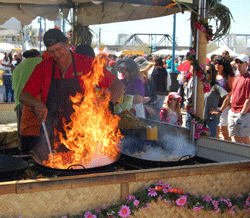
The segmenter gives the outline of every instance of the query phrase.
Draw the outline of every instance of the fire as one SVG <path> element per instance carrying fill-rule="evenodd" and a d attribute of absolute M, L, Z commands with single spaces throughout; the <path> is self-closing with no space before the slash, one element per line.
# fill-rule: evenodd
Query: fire
<path fill-rule="evenodd" d="M 66 153 L 59 152 L 51 154 L 48 160 L 43 162 L 43 165 L 54 168 L 65 169 L 72 165 L 82 165 L 86 168 L 89 168 L 101 166 L 114 162 L 120 154 L 120 139 L 123 137 L 118 128 L 118 123 L 120 119 L 118 115 L 112 115 L 108 108 L 110 97 L 110 93 L 107 91 L 96 90 L 95 86 L 98 85 L 99 78 L 103 76 L 103 65 L 98 58 L 95 58 L 92 67 L 93 71 L 87 74 L 82 76 L 84 82 L 85 90 L 84 96 L 78 92 L 74 97 L 70 96 L 73 103 L 73 107 L 75 111 L 71 116 L 71 122 L 67 123 L 64 119 L 64 125 L 63 127 L 66 133 L 66 137 L 63 137 L 63 133 L 55 131 L 55 136 L 58 136 L 60 140 L 59 142 L 55 140 L 54 144 L 55 150 L 59 144 L 64 144 L 69 151 Z"/>

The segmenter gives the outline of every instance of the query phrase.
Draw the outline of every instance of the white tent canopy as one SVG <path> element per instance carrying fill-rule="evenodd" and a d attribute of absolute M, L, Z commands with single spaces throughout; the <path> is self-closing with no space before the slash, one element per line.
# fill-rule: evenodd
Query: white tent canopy
<path fill-rule="evenodd" d="M 188 9 L 184 7 L 180 8 L 176 5 L 170 8 L 164 8 L 173 2 L 171 0 L 167 0 L 160 2 L 155 2 L 151 0 L 143 0 L 139 1 L 133 0 L 100 0 L 102 1 L 94 0 L 24 0 L 0 0 L 0 24 L 2 24 L 12 17 L 16 17 L 23 25 L 29 25 L 38 15 L 52 21 L 56 19 L 59 13 L 59 10 L 63 12 L 65 18 L 67 16 L 70 8 L 77 8 L 78 21 L 85 26 L 90 25 L 125 21 L 136 20 L 165 16 L 184 11 Z M 193 0 L 193 4 L 188 0 L 181 0 L 188 3 L 189 7 L 196 8 L 199 0 Z"/>
<path fill-rule="evenodd" d="M 211 58 L 211 55 L 215 54 L 218 55 L 222 55 L 223 51 L 227 50 L 229 53 L 229 55 L 232 57 L 236 57 L 240 55 L 236 53 L 232 50 L 225 44 L 223 45 L 218 49 L 208 54 L 207 55 L 208 58 Z"/>
<path fill-rule="evenodd" d="M 11 51 L 15 48 L 14 45 L 13 45 L 9 43 L 0 43 L 0 52 L 7 52 Z"/>
<path fill-rule="evenodd" d="M 164 49 L 151 53 L 154 55 L 166 55 L 170 54 L 171 55 L 172 54 L 172 50 Z"/>

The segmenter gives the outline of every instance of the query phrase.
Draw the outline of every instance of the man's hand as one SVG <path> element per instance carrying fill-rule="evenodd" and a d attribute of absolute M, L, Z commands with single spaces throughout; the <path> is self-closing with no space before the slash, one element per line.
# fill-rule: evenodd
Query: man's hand
<path fill-rule="evenodd" d="M 37 101 L 35 105 L 35 107 L 33 107 L 33 110 L 35 114 L 38 118 L 40 120 L 43 122 L 45 122 L 47 118 L 48 110 L 45 104 L 41 101 Z"/>

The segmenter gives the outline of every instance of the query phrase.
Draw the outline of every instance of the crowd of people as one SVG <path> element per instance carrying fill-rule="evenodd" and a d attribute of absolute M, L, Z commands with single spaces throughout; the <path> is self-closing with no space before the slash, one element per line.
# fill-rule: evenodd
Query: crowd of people
<path fill-rule="evenodd" d="M 98 58 L 103 65 L 104 75 L 99 82 L 100 88 L 110 90 L 111 96 L 109 108 L 113 113 L 119 98 L 123 95 L 133 95 L 133 112 L 137 117 L 157 120 L 174 125 L 183 125 L 182 112 L 186 110 L 186 127 L 190 129 L 190 118 L 187 108 L 193 96 L 193 75 L 194 71 L 192 63 L 187 71 L 177 72 L 178 66 L 185 61 L 185 57 L 174 60 L 175 72 L 171 72 L 173 63 L 170 55 L 162 57 L 150 55 L 146 56 L 132 55 L 118 57 L 100 52 L 97 56 L 89 45 L 80 45 L 72 52 L 69 47 L 67 39 L 60 30 L 52 29 L 45 33 L 44 42 L 47 49 L 40 58 L 40 53 L 35 49 L 24 52 L 23 57 L 14 57 L 11 63 L 7 53 L 2 62 L 2 66 L 16 65 L 11 78 L 13 85 L 18 123 L 19 142 L 23 152 L 28 153 L 39 140 L 41 121 L 46 122 L 47 126 L 55 128 L 62 133 L 62 116 L 68 122 L 73 111 L 72 104 L 69 100 L 70 95 L 74 96 L 76 92 L 84 93 L 84 83 L 81 76 L 89 73 L 94 57 Z M 205 75 L 212 89 L 204 95 L 204 118 L 212 137 L 219 137 L 220 132 L 224 140 L 231 140 L 232 136 L 236 142 L 250 144 L 250 75 L 248 71 L 249 57 L 243 54 L 232 60 L 228 53 L 224 51 L 222 55 L 214 55 L 206 66 Z M 179 90 L 170 90 L 172 81 L 171 77 L 172 73 L 178 73 Z M 53 131 L 49 131 L 50 142 L 54 140 Z"/>

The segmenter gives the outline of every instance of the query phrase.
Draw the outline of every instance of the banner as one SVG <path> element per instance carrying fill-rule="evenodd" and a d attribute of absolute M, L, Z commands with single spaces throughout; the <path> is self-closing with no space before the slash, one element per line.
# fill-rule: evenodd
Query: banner
<path fill-rule="evenodd" d="M 137 54 L 141 56 L 145 53 L 142 51 L 122 51 L 122 55 L 130 55 Z"/>

